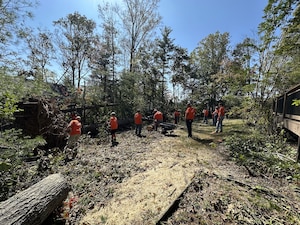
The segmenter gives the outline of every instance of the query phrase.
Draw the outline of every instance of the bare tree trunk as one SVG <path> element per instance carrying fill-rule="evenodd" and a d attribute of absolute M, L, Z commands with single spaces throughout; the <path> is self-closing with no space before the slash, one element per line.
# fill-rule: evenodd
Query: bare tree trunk
<path fill-rule="evenodd" d="M 67 197 L 70 188 L 63 176 L 60 174 L 52 174 L 34 185 L 23 191 L 18 193 L 5 201 L 0 203 L 0 224 L 7 225 L 17 224 L 20 225 L 40 225 L 55 209 L 61 205 L 63 200 Z"/>

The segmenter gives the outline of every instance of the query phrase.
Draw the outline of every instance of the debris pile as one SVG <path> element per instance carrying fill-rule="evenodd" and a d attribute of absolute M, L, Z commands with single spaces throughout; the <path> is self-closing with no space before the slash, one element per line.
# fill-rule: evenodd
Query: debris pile
<path fill-rule="evenodd" d="M 67 123 L 65 119 L 65 115 L 58 109 L 55 100 L 51 99 L 39 98 L 31 98 L 18 104 L 18 108 L 21 109 L 19 112 L 15 113 L 15 127 L 23 130 L 24 134 L 34 137 L 40 135 L 46 140 L 48 148 L 57 147 L 61 148 L 65 146 L 67 135 L 66 129 Z"/>

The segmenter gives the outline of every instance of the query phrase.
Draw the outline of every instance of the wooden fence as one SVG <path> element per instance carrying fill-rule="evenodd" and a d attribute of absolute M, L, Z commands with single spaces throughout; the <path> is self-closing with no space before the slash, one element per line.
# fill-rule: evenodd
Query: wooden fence
<path fill-rule="evenodd" d="M 298 136 L 298 148 L 297 161 L 300 162 L 300 106 L 297 106 L 292 104 L 294 100 L 299 99 L 300 99 L 300 84 L 298 84 L 285 92 L 283 95 L 277 97 L 274 102 L 273 106 L 274 120 L 277 126 L 280 126 L 290 131 Z"/>

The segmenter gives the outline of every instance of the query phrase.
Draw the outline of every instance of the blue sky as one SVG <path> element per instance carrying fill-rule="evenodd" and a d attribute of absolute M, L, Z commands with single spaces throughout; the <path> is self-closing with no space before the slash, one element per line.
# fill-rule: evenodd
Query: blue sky
<path fill-rule="evenodd" d="M 240 42 L 246 37 L 255 37 L 255 33 L 260 22 L 262 22 L 263 10 L 269 0 L 161 0 L 159 7 L 159 11 L 163 19 L 163 24 L 169 27 L 173 30 L 171 36 L 176 44 L 191 51 L 196 48 L 199 42 L 210 34 L 217 32 L 229 32 L 230 36 L 231 44 L 234 45 Z M 33 25 L 44 28 L 48 26 L 49 30 L 52 26 L 52 22 L 68 15 L 76 11 L 84 15 L 89 19 L 95 20 L 97 24 L 101 24 L 98 17 L 97 6 L 101 0 L 40 0 L 40 5 L 34 11 L 35 16 Z M 119 0 L 106 0 L 109 1 L 121 1 Z"/>

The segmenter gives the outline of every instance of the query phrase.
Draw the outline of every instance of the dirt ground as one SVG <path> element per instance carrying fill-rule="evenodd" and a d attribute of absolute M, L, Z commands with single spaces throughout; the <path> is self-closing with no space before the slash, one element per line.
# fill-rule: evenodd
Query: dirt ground
<path fill-rule="evenodd" d="M 184 124 L 180 125 L 171 135 L 164 135 L 159 132 L 142 130 L 144 137 L 136 137 L 133 130 L 117 134 L 118 145 L 112 148 L 109 143 L 97 143 L 97 139 L 83 138 L 76 159 L 58 166 L 53 166 L 55 172 L 60 172 L 64 174 L 72 185 L 72 190 L 62 212 L 66 224 L 95 225 L 105 224 L 112 225 L 191 224 L 300 224 L 300 190 L 299 183 L 293 183 L 286 180 L 277 180 L 250 176 L 246 168 L 238 166 L 228 158 L 228 153 L 223 143 L 227 133 L 211 134 L 213 127 L 202 123 L 193 123 L 193 138 L 188 138 Z M 224 120 L 224 129 L 229 129 L 231 120 Z"/>

